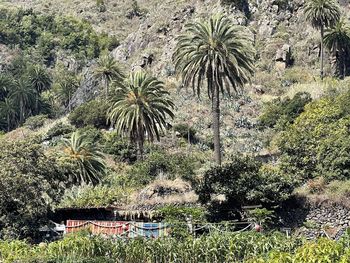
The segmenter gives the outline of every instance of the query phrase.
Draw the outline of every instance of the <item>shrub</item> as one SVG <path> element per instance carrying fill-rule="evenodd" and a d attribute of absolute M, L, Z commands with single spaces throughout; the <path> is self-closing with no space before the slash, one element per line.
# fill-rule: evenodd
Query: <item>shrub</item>
<path fill-rule="evenodd" d="M 24 124 L 24 126 L 25 126 L 32 130 L 35 130 L 43 126 L 45 122 L 48 118 L 48 116 L 46 115 L 38 115 L 30 117 L 29 117 Z"/>
<path fill-rule="evenodd" d="M 191 143 L 192 142 L 195 140 L 196 131 L 193 127 L 189 127 L 189 125 L 184 123 L 179 123 L 181 124 L 174 125 L 173 128 L 174 130 L 180 137 L 185 139 L 187 140 L 189 139 Z"/>
<path fill-rule="evenodd" d="M 130 9 L 127 13 L 126 17 L 129 19 L 131 19 L 136 16 L 137 17 L 141 17 L 145 15 L 148 11 L 145 9 L 140 8 L 139 4 L 138 4 L 137 0 L 132 0 L 131 4 L 131 8 Z"/>
<path fill-rule="evenodd" d="M 189 181 L 193 177 L 194 173 L 194 166 L 195 164 L 193 159 L 189 157 L 182 154 L 168 154 L 164 152 L 160 151 L 154 151 L 149 154 L 145 160 L 139 161 L 134 164 L 129 172 L 129 175 L 134 178 L 135 181 L 141 184 L 146 184 L 150 182 L 159 176 L 167 177 L 169 179 L 173 179 L 179 177 Z"/>
<path fill-rule="evenodd" d="M 56 137 L 68 134 L 74 131 L 74 127 L 70 125 L 66 124 L 62 122 L 59 122 L 56 124 L 47 131 L 45 138 L 46 140 L 50 140 Z"/>
<path fill-rule="evenodd" d="M 18 45 L 21 49 L 28 50 L 33 47 L 37 46 L 41 56 L 49 63 L 53 61 L 55 57 L 52 50 L 63 49 L 72 53 L 79 59 L 94 58 L 99 57 L 100 53 L 107 47 L 103 43 L 114 42 L 116 40 L 110 40 L 107 34 L 99 34 L 95 31 L 90 23 L 86 21 L 82 21 L 68 16 L 55 16 L 48 14 L 39 14 L 31 9 L 10 9 L 2 8 L 0 11 L 0 43 L 7 45 Z M 100 9 L 104 7 L 102 2 Z"/>
<path fill-rule="evenodd" d="M 317 177 L 322 176 L 328 181 L 334 179 L 346 179 L 350 178 L 350 159 L 348 153 L 350 150 L 350 91 L 334 97 L 332 96 L 325 97 L 319 100 L 306 105 L 305 110 L 286 131 L 282 132 L 277 142 L 277 144 L 282 153 L 281 164 L 284 172 L 298 176 L 303 181 Z"/>
<path fill-rule="evenodd" d="M 303 67 L 292 67 L 287 69 L 286 70 L 282 78 L 282 83 L 283 81 L 284 85 L 289 86 L 296 83 L 307 83 L 313 81 L 314 79 L 312 72 Z"/>
<path fill-rule="evenodd" d="M 160 208 L 156 211 L 156 215 L 164 220 L 164 222 L 171 224 L 172 226 L 171 234 L 173 237 L 180 238 L 188 237 L 191 233 L 189 231 L 187 224 L 189 219 L 193 223 L 197 222 L 204 223 L 206 220 L 206 216 L 205 218 L 206 213 L 205 209 L 200 207 L 191 207 L 179 206 L 169 205 L 164 207 Z"/>
<path fill-rule="evenodd" d="M 213 213 L 227 213 L 227 211 L 220 211 L 220 207 L 217 206 L 218 201 L 212 198 L 214 196 L 223 196 L 223 200 L 221 200 L 221 206 L 228 210 L 239 210 L 241 206 L 263 204 L 267 205 L 278 204 L 287 199 L 288 199 L 294 188 L 295 183 L 291 176 L 284 176 L 277 167 L 262 165 L 262 163 L 250 157 L 235 157 L 230 163 L 222 166 L 212 168 L 205 172 L 204 177 L 196 186 L 196 192 L 198 193 L 200 202 L 204 204 L 210 204 L 216 211 L 212 210 Z"/>
<path fill-rule="evenodd" d="M 129 140 L 120 137 L 117 133 L 113 132 L 111 133 L 106 133 L 103 139 L 102 146 L 102 151 L 108 154 L 110 154 L 114 156 L 116 161 L 126 162 L 130 164 L 136 162 L 137 158 L 137 149 L 135 145 L 135 144 L 130 143 Z M 145 152 L 147 153 L 148 150 L 146 146 Z"/>
<path fill-rule="evenodd" d="M 108 104 L 104 101 L 93 100 L 84 104 L 83 104 L 75 109 L 70 113 L 68 118 L 72 125 L 74 125 L 77 127 L 81 127 L 90 125 L 95 127 L 98 128 L 106 128 L 108 127 L 107 123 L 107 119 L 106 116 L 108 108 Z"/>
<path fill-rule="evenodd" d="M 101 130 L 94 128 L 96 127 L 91 126 L 87 126 L 76 130 L 79 132 L 79 133 L 84 135 L 84 140 L 88 146 L 95 145 L 99 145 L 103 137 Z"/>
<path fill-rule="evenodd" d="M 130 189 L 123 188 L 118 186 L 113 186 L 99 185 L 95 186 L 89 185 L 83 185 L 79 186 L 74 186 L 71 188 L 66 190 L 59 205 L 61 207 L 99 207 L 113 205 L 121 205 L 125 203 L 127 198 L 127 193 L 130 194 Z"/>
<path fill-rule="evenodd" d="M 262 127 L 268 127 L 272 128 L 275 127 L 279 130 L 283 130 L 297 118 L 304 110 L 305 105 L 311 101 L 311 96 L 307 93 L 298 92 L 292 99 L 287 98 L 283 99 L 279 98 L 265 104 L 263 111 L 259 118 L 259 125 Z"/>
<path fill-rule="evenodd" d="M 56 160 L 45 155 L 42 147 L 37 138 L 28 138 L 24 141 L 8 142 L 1 139 L 0 143 L 0 206 L 0 238 L 22 238 L 30 236 L 34 236 L 38 234 L 38 229 L 41 223 L 46 220 L 47 215 L 52 207 L 57 201 L 64 186 L 64 177 L 57 164 Z"/>
<path fill-rule="evenodd" d="M 331 182 L 326 186 L 326 192 L 328 196 L 330 196 L 342 199 L 343 198 L 347 199 L 348 198 L 350 197 L 350 181 L 340 181 L 336 180 Z"/>

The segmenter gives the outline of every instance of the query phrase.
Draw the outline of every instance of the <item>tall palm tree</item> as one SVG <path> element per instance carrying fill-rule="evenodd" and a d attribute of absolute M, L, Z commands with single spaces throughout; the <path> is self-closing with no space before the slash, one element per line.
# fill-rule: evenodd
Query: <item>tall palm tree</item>
<path fill-rule="evenodd" d="M 324 42 L 327 48 L 329 48 L 331 52 L 335 55 L 336 59 L 339 76 L 342 78 L 344 78 L 347 72 L 346 68 L 347 64 L 347 58 L 350 54 L 350 28 L 348 23 L 342 18 L 335 26 L 325 31 Z"/>
<path fill-rule="evenodd" d="M 173 118 L 174 115 L 172 111 L 174 104 L 169 98 L 169 94 L 164 88 L 164 83 L 141 71 L 131 73 L 128 79 L 123 82 L 116 82 L 117 86 L 114 99 L 113 104 L 108 111 L 108 118 L 115 127 L 118 134 L 128 136 L 132 142 L 136 142 L 138 151 L 138 159 L 142 159 L 144 142 L 146 138 L 150 141 L 159 140 L 161 132 L 165 131 L 167 124 L 167 117 Z"/>
<path fill-rule="evenodd" d="M 29 81 L 36 93 L 35 104 L 35 110 L 37 114 L 38 112 L 39 104 L 39 100 L 41 93 L 45 91 L 50 89 L 52 84 L 52 79 L 50 75 L 47 71 L 47 70 L 42 67 L 38 65 L 34 65 L 29 68 L 28 73 L 28 77 Z"/>
<path fill-rule="evenodd" d="M 326 28 L 333 27 L 339 20 L 341 15 L 339 6 L 335 0 L 308 0 L 304 8 L 304 13 L 306 18 L 311 24 L 314 28 L 320 30 L 321 37 L 320 56 L 320 74 L 322 80 L 324 76 L 323 66 L 324 68 L 324 31 Z"/>
<path fill-rule="evenodd" d="M 103 84 L 105 89 L 105 95 L 107 99 L 109 91 L 109 86 L 112 81 L 122 81 L 124 77 L 122 71 L 118 65 L 116 60 L 113 57 L 109 55 L 104 55 L 99 58 L 97 62 L 97 66 L 94 71 L 94 74 L 95 78 L 99 79 Z"/>
<path fill-rule="evenodd" d="M 19 111 L 19 123 L 22 124 L 25 120 L 26 116 L 30 113 L 30 107 L 33 103 L 34 97 L 35 92 L 30 84 L 27 79 L 23 78 L 20 78 L 15 84 L 13 88 L 10 91 L 10 98 L 18 105 Z"/>
<path fill-rule="evenodd" d="M 212 17 L 207 22 L 197 22 L 186 25 L 185 34 L 179 37 L 173 59 L 177 72 L 182 73 L 184 86 L 192 86 L 194 93 L 200 96 L 202 87 L 206 85 L 208 95 L 212 102 L 212 112 L 215 156 L 215 160 L 218 165 L 221 165 L 220 128 L 220 92 L 230 95 L 232 90 L 236 92 L 243 88 L 244 84 L 249 81 L 254 71 L 253 63 L 254 61 L 254 50 L 251 37 L 240 27 L 233 25 L 232 21 L 222 15 L 217 15 Z"/>
<path fill-rule="evenodd" d="M 13 120 L 16 114 L 16 106 L 14 102 L 10 99 L 8 98 L 6 98 L 2 101 L 0 101 L 0 115 L 4 118 L 6 119 L 7 128 L 7 132 L 9 132 L 10 131 L 13 124 Z"/>
<path fill-rule="evenodd" d="M 89 144 L 85 136 L 77 132 L 73 132 L 70 138 L 63 140 L 64 146 L 64 153 L 66 158 L 78 167 L 78 171 L 75 173 L 76 179 L 79 183 L 83 183 L 87 184 L 90 183 L 95 184 L 99 182 L 101 177 L 105 172 L 105 165 L 103 155 L 101 152 L 99 152 L 95 145 Z"/>

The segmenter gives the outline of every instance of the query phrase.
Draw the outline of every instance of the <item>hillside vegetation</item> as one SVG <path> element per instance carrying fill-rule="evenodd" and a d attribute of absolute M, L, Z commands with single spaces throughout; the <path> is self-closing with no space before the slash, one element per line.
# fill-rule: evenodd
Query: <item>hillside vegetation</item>
<path fill-rule="evenodd" d="M 348 262 L 348 236 L 339 243 L 321 239 L 310 244 L 300 237 L 287 238 L 276 233 L 267 236 L 251 234 L 241 236 L 244 244 L 258 242 L 255 253 L 252 245 L 243 252 L 231 246 L 241 235 L 204 235 L 197 239 L 183 229 L 189 215 L 202 223 L 218 223 L 223 230 L 225 221 L 244 220 L 242 206 L 260 206 L 247 219 L 272 231 L 284 226 L 281 214 L 297 199 L 323 199 L 335 204 L 348 205 L 350 172 L 349 110 L 350 92 L 350 8 L 347 3 L 328 0 L 293 1 L 183 0 L 107 0 L 81 1 L 9 0 L 0 2 L 0 193 L 0 238 L 5 240 L 26 239 L 33 242 L 40 240 L 38 229 L 47 223 L 53 213 L 61 208 L 104 207 L 118 207 L 128 211 L 148 211 L 158 219 L 178 224 L 167 243 L 137 240 L 119 246 L 120 250 L 111 250 L 109 260 L 102 261 L 105 252 L 77 251 L 81 258 L 101 257 L 101 262 L 139 262 L 140 257 L 149 262 L 187 262 L 191 247 L 208 247 L 208 252 L 195 251 L 198 262 L 226 262 L 236 260 L 247 262 L 316 262 L 322 256 L 333 258 L 330 262 Z M 59 262 L 70 262 L 75 252 L 59 255 L 57 251 L 80 239 L 88 246 L 112 246 L 110 241 L 82 234 L 49 244 L 45 253 L 41 255 L 41 249 L 20 241 L 0 242 L 0 262 L 27 262 L 25 257 L 39 258 L 37 262 L 51 262 L 52 257 L 62 257 Z M 186 259 L 178 261 L 171 254 L 163 253 L 158 260 L 148 252 L 161 246 L 171 248 L 178 239 L 187 239 L 174 253 Z M 327 3 L 325 18 L 320 22 L 317 7 L 323 1 Z M 308 261 L 310 250 L 322 251 L 320 255 L 313 254 L 315 260 Z M 208 253 L 212 245 L 228 257 L 222 258 L 218 252 Z M 10 257 L 11 252 L 18 249 L 22 252 Z M 265 238 L 273 243 L 264 248 Z M 130 259 L 125 257 L 131 251 Z"/>

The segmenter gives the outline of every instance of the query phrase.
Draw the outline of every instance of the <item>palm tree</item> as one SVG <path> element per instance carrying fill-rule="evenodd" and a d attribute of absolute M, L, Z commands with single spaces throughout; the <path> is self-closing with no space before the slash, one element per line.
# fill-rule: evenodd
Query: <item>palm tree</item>
<path fill-rule="evenodd" d="M 19 120 L 20 124 L 22 124 L 29 113 L 30 106 L 32 105 L 35 93 L 27 79 L 21 78 L 15 83 L 15 84 L 13 88 L 10 91 L 10 98 L 18 105 L 19 109 Z"/>
<path fill-rule="evenodd" d="M 94 74 L 95 78 L 99 79 L 103 84 L 105 89 L 105 95 L 107 99 L 109 91 L 109 86 L 112 81 L 122 81 L 124 77 L 124 76 L 116 61 L 112 56 L 108 55 L 104 55 L 99 58 L 97 62 L 97 66 L 94 71 Z"/>
<path fill-rule="evenodd" d="M 64 151 L 66 158 L 78 167 L 78 171 L 75 173 L 76 179 L 79 183 L 83 183 L 87 184 L 90 183 L 95 184 L 99 182 L 101 177 L 105 172 L 105 165 L 104 161 L 103 156 L 94 145 L 89 144 L 85 136 L 77 132 L 73 132 L 70 139 L 63 139 L 64 147 Z"/>
<path fill-rule="evenodd" d="M 0 100 L 4 100 L 7 96 L 10 90 L 14 87 L 15 83 L 13 78 L 11 76 L 3 74 L 0 74 Z"/>
<path fill-rule="evenodd" d="M 29 68 L 28 73 L 28 77 L 29 81 L 32 86 L 32 87 L 36 92 L 35 110 L 37 114 L 38 112 L 39 104 L 39 100 L 41 93 L 45 91 L 50 89 L 52 84 L 52 79 L 49 73 L 42 67 L 38 65 L 34 65 Z"/>
<path fill-rule="evenodd" d="M 77 89 L 79 87 L 79 83 L 77 79 L 74 75 L 67 75 L 61 79 L 56 83 L 54 83 L 53 88 L 53 90 L 60 102 L 64 107 L 68 107 L 69 111 L 71 110 L 71 99 L 73 94 Z"/>
<path fill-rule="evenodd" d="M 329 29 L 325 31 L 324 42 L 326 46 L 335 56 L 340 78 L 344 78 L 347 72 L 346 67 L 346 60 L 350 53 L 350 26 L 346 23 L 344 19 L 341 19 L 334 27 Z"/>
<path fill-rule="evenodd" d="M 215 156 L 215 160 L 218 165 L 221 165 L 220 130 L 220 92 L 230 95 L 232 90 L 236 92 L 243 88 L 244 84 L 248 82 L 253 74 L 254 50 L 252 44 L 252 40 L 242 27 L 236 26 L 229 19 L 222 15 L 217 15 L 212 17 L 206 22 L 197 22 L 186 25 L 186 33 L 178 38 L 178 42 L 173 56 L 173 60 L 177 71 L 183 75 L 183 86 L 192 86 L 194 93 L 200 96 L 201 90 L 206 82 L 207 93 L 212 102 L 212 112 Z"/>
<path fill-rule="evenodd" d="M 305 6 L 304 11 L 306 18 L 311 24 L 315 29 L 319 29 L 321 35 L 320 58 L 320 73 L 321 79 L 323 79 L 324 73 L 323 69 L 324 61 L 324 30 L 327 28 L 332 27 L 339 21 L 340 17 L 340 9 L 338 4 L 333 0 L 308 0 Z"/>
<path fill-rule="evenodd" d="M 15 104 L 11 99 L 7 98 L 4 99 L 4 100 L 0 102 L 0 115 L 6 119 L 7 127 L 7 132 L 9 132 L 10 131 L 12 126 L 12 122 L 16 114 L 16 108 Z"/>
<path fill-rule="evenodd" d="M 108 118 L 116 130 L 118 134 L 128 136 L 132 142 L 136 142 L 138 151 L 138 159 L 142 159 L 144 142 L 146 138 L 151 142 L 155 139 L 160 140 L 160 133 L 166 130 L 167 123 L 167 117 L 173 118 L 174 115 L 172 111 L 174 105 L 169 97 L 169 93 L 164 88 L 164 83 L 145 73 L 140 71 L 131 73 L 128 79 L 123 82 L 116 82 L 117 87 L 115 91 L 115 96 L 113 104 L 108 111 Z"/>

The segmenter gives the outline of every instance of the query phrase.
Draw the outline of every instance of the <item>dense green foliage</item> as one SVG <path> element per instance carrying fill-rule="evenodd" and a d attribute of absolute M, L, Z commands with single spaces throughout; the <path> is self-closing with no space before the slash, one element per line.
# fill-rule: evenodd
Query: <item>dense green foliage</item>
<path fill-rule="evenodd" d="M 305 105 L 311 101 L 311 96 L 307 93 L 297 93 L 292 99 L 288 98 L 282 98 L 284 99 L 279 98 L 265 104 L 263 111 L 259 118 L 259 122 L 260 126 L 265 127 L 275 128 L 278 130 L 282 130 L 286 128 L 289 124 L 293 123 L 294 119 L 300 115 L 303 111 Z"/>
<path fill-rule="evenodd" d="M 79 58 L 93 58 L 98 57 L 102 50 L 111 50 L 118 45 L 118 41 L 109 37 L 105 34 L 97 34 L 89 23 L 85 21 L 80 21 L 72 17 L 55 16 L 51 15 L 39 14 L 30 9 L 24 10 L 16 10 L 0 9 L 0 43 L 12 46 L 18 45 L 22 49 L 28 49 L 34 47 L 45 60 L 47 64 L 55 61 L 55 49 L 60 48 L 71 52 Z"/>
<path fill-rule="evenodd" d="M 123 138 L 120 136 L 115 132 L 110 132 L 112 133 L 106 133 L 103 139 L 102 143 L 102 147 L 103 151 L 107 154 L 113 155 L 114 159 L 118 161 L 126 162 L 131 164 L 135 162 L 137 159 L 137 150 L 135 144 L 131 143 L 127 139 Z M 148 153 L 147 145 L 144 150 L 146 154 L 147 153 Z"/>
<path fill-rule="evenodd" d="M 305 112 L 300 115 L 288 129 L 281 134 L 277 144 L 283 154 L 282 159 L 282 164 L 284 172 L 296 176 L 302 180 L 322 176 L 328 180 L 350 178 L 349 169 L 350 161 L 348 153 L 350 145 L 349 138 L 349 130 L 350 120 L 349 109 L 350 93 L 348 91 L 343 94 L 325 97 L 309 104 L 305 108 Z"/>
<path fill-rule="evenodd" d="M 8 131 L 24 123 L 27 118 L 40 113 L 45 114 L 50 113 L 50 107 L 42 96 L 43 92 L 51 88 L 52 78 L 46 68 L 42 65 L 32 63 L 29 59 L 18 56 L 12 62 L 12 63 L 6 71 L 0 74 L 0 129 Z"/>
<path fill-rule="evenodd" d="M 129 193 L 129 189 L 123 188 L 119 186 L 97 185 L 98 186 L 88 185 L 82 185 L 80 186 L 74 186 L 66 190 L 60 202 L 59 206 L 62 207 L 94 207 L 92 206 L 99 207 L 113 205 L 119 205 L 124 204 Z"/>
<path fill-rule="evenodd" d="M 25 126 L 32 130 L 35 130 L 43 126 L 47 120 L 47 115 L 38 115 L 30 117 L 29 117 L 24 124 L 24 126 Z"/>
<path fill-rule="evenodd" d="M 74 127 L 72 125 L 66 124 L 62 122 L 58 122 L 49 129 L 44 137 L 45 140 L 52 140 L 53 138 L 69 134 L 74 131 Z"/>
<path fill-rule="evenodd" d="M 237 234 L 233 233 L 215 232 L 210 235 L 197 238 L 190 237 L 180 242 L 175 238 L 149 240 L 141 239 L 136 239 L 128 241 L 107 239 L 99 236 L 89 236 L 86 232 L 69 235 L 62 240 L 37 246 L 32 246 L 22 241 L 0 241 L 0 261 L 7 263 L 30 263 L 39 262 L 46 263 L 51 262 L 55 263 L 72 262 L 84 263 L 88 262 L 109 263 L 122 262 L 126 263 L 143 262 L 185 262 L 215 262 L 219 263 L 230 262 L 259 263 L 290 263 L 294 262 L 303 263 L 332 262 L 347 263 L 350 259 L 350 245 L 348 233 L 339 242 L 323 238 L 314 241 L 306 241 L 296 238 L 288 238 L 280 233 L 260 234 L 250 232 Z"/>
<path fill-rule="evenodd" d="M 97 236 L 92 237 L 82 233 L 81 234 L 69 235 L 65 239 L 42 246 L 32 247 L 24 242 L 18 241 L 0 243 L 0 259 L 7 263 L 20 262 L 71 262 L 72 258 L 76 262 L 122 262 L 126 263 L 143 262 L 235 262 L 243 262 L 254 257 L 267 255 L 271 250 L 280 251 L 288 254 L 296 249 L 300 243 L 300 240 L 294 239 L 289 239 L 282 235 L 277 233 L 269 235 L 264 235 L 253 233 L 243 233 L 239 234 L 229 233 L 214 233 L 208 236 L 204 236 L 197 238 L 190 237 L 180 243 L 176 238 L 158 239 L 137 239 L 126 241 L 116 239 L 115 241 Z"/>
<path fill-rule="evenodd" d="M 99 151 L 95 143 L 89 142 L 86 134 L 82 134 L 78 131 L 72 133 L 71 137 L 68 139 L 63 139 L 64 146 L 63 153 L 63 160 L 70 163 L 73 167 L 77 168 L 71 171 L 75 181 L 82 184 L 86 184 L 90 183 L 95 184 L 99 182 L 101 178 L 105 173 L 105 167 L 104 158 L 103 154 Z"/>
<path fill-rule="evenodd" d="M 107 116 L 106 116 L 109 105 L 104 101 L 96 100 L 92 100 L 94 101 L 91 101 L 81 105 L 72 111 L 69 115 L 69 119 L 71 123 L 77 127 L 81 127 L 90 125 L 95 127 L 98 128 L 107 128 Z"/>
<path fill-rule="evenodd" d="M 126 136 L 137 145 L 139 159 L 142 159 L 143 151 L 143 146 L 146 139 L 152 143 L 155 139 L 159 141 L 161 133 L 165 132 L 169 124 L 168 119 L 174 117 L 173 111 L 174 105 L 169 96 L 169 92 L 165 90 L 164 83 L 156 78 L 142 71 L 130 73 L 129 77 L 122 82 L 116 82 L 117 87 L 112 99 L 112 105 L 108 112 L 108 118 L 115 128 L 117 133 L 122 136 Z"/>
<path fill-rule="evenodd" d="M 56 161 L 52 158 L 45 155 L 38 139 L 28 139 L 24 141 L 10 142 L 0 141 L 0 215 L 0 238 L 19 238 L 31 236 L 38 233 L 37 230 L 41 223 L 46 217 L 52 205 L 58 201 L 59 195 L 63 189 L 65 178 Z"/>
<path fill-rule="evenodd" d="M 249 157 L 235 157 L 232 162 L 221 166 L 212 168 L 205 173 L 203 179 L 199 181 L 196 190 L 199 195 L 200 201 L 204 204 L 210 204 L 215 213 L 218 209 L 218 201 L 212 198 L 212 196 L 224 195 L 224 201 L 220 204 L 226 207 L 226 210 L 232 211 L 239 210 L 243 205 L 270 204 L 278 204 L 288 198 L 292 192 L 294 183 L 292 177 L 286 176 L 280 171 L 278 167 L 262 165 L 262 163 Z"/>
<path fill-rule="evenodd" d="M 129 172 L 130 177 L 134 180 L 140 184 L 146 184 L 150 182 L 159 176 L 168 178 L 169 179 L 182 178 L 186 180 L 191 180 L 194 174 L 195 163 L 193 158 L 184 155 L 179 153 L 177 154 L 168 154 L 163 151 L 153 151 L 143 160 L 139 161 L 134 164 Z"/>
<path fill-rule="evenodd" d="M 350 53 L 350 29 L 349 25 L 343 17 L 341 20 L 336 23 L 333 27 L 325 31 L 324 41 L 327 48 L 332 52 L 336 59 L 337 68 L 335 74 L 341 78 L 343 78 L 347 75 L 348 71 L 347 67 L 349 63 L 347 59 Z"/>

